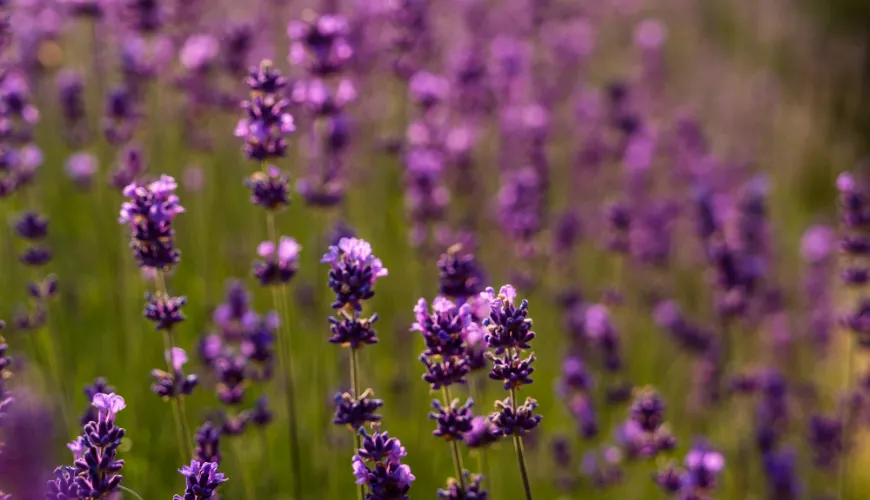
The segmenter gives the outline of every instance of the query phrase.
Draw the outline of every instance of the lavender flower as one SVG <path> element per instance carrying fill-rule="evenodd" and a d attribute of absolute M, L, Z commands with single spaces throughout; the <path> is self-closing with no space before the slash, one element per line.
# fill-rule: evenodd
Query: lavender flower
<path fill-rule="evenodd" d="M 473 254 L 463 252 L 462 245 L 453 245 L 439 258 L 437 265 L 439 273 L 439 292 L 442 296 L 454 299 L 461 304 L 471 297 L 478 295 L 482 290 L 482 271 L 478 265 Z"/>
<path fill-rule="evenodd" d="M 388 271 L 372 253 L 371 246 L 368 242 L 355 238 L 342 238 L 337 245 L 329 247 L 329 251 L 322 257 L 321 262 L 331 264 L 328 284 L 336 295 L 336 300 L 332 305 L 333 309 L 351 308 L 357 311 L 361 310 L 361 301 L 371 299 L 374 295 L 374 285 L 377 279 L 387 275 Z"/>
<path fill-rule="evenodd" d="M 298 268 L 298 257 L 301 247 L 294 239 L 282 236 L 277 246 L 271 241 L 264 241 L 257 248 L 258 255 L 264 260 L 254 261 L 254 275 L 260 282 L 262 286 L 281 285 L 288 283 L 295 275 Z"/>
<path fill-rule="evenodd" d="M 166 354 L 167 361 L 173 370 L 171 373 L 157 369 L 152 370 L 151 375 L 154 380 L 151 388 L 153 392 L 163 399 L 168 399 L 183 396 L 190 395 L 199 381 L 198 376 L 194 374 L 184 375 L 182 367 L 188 360 L 187 355 L 182 348 L 173 347 Z"/>
<path fill-rule="evenodd" d="M 102 122 L 102 128 L 108 142 L 114 145 L 120 145 L 126 143 L 132 138 L 135 128 L 135 124 L 139 114 L 135 107 L 134 101 L 130 91 L 123 87 L 120 87 L 111 91 L 107 97 L 105 113 Z"/>
<path fill-rule="evenodd" d="M 365 496 L 366 500 L 405 500 L 409 498 L 407 494 L 415 478 L 408 465 L 401 463 L 401 459 L 406 455 L 405 449 L 396 438 L 390 438 L 388 432 L 376 432 L 369 434 L 362 427 L 359 431 L 363 438 L 362 446 L 352 458 L 352 465 L 357 484 L 367 486 L 369 493 Z"/>
<path fill-rule="evenodd" d="M 196 442 L 195 455 L 196 460 L 205 463 L 209 462 L 220 463 L 221 459 L 220 448 L 220 438 L 221 434 L 220 430 L 207 421 L 196 431 L 195 442 Z"/>
<path fill-rule="evenodd" d="M 125 408 L 126 404 L 123 398 L 113 393 L 109 394 L 99 393 L 94 396 L 92 403 L 98 412 L 97 420 L 85 425 L 82 444 L 86 447 L 82 457 L 75 461 L 76 481 L 80 491 L 80 498 L 98 499 L 116 491 L 122 480 L 122 476 L 117 474 L 124 465 L 124 461 L 116 459 L 117 450 L 126 431 L 115 425 L 116 414 Z"/>
<path fill-rule="evenodd" d="M 65 167 L 65 172 L 76 185 L 81 189 L 86 189 L 91 186 L 92 179 L 98 170 L 98 166 L 96 157 L 88 153 L 80 152 L 72 155 L 67 159 Z"/>
<path fill-rule="evenodd" d="M 438 427 L 433 433 L 436 437 L 440 437 L 448 441 L 458 440 L 462 440 L 464 435 L 472 430 L 472 425 L 473 415 L 471 411 L 473 404 L 473 400 L 469 399 L 461 407 L 459 399 L 454 399 L 449 406 L 445 406 L 438 400 L 433 400 L 432 405 L 435 411 L 429 414 L 429 418 L 436 421 Z"/>
<path fill-rule="evenodd" d="M 344 425 L 356 432 L 367 423 L 374 423 L 380 421 L 382 417 L 375 413 L 383 404 L 382 400 L 373 398 L 373 393 L 370 389 L 365 391 L 357 398 L 348 393 L 338 394 L 335 398 L 335 409 L 333 423 L 337 425 Z"/>
<path fill-rule="evenodd" d="M 145 296 L 148 301 L 145 307 L 144 316 L 149 320 L 155 323 L 155 330 L 171 330 L 177 324 L 185 320 L 186 318 L 181 310 L 186 303 L 186 297 L 167 297 L 160 294 L 156 295 L 149 293 Z"/>
<path fill-rule="evenodd" d="M 45 500 L 75 500 L 82 498 L 79 494 L 79 488 L 76 479 L 75 468 L 68 466 L 56 467 L 54 471 L 55 478 L 47 482 L 47 489 L 45 496 Z"/>
<path fill-rule="evenodd" d="M 539 415 L 534 415 L 537 405 L 537 401 L 531 398 L 527 398 L 524 403 L 514 409 L 511 397 L 504 400 L 495 402 L 495 407 L 496 411 L 491 414 L 490 418 L 495 426 L 499 434 L 503 436 L 523 436 L 529 433 L 537 427 L 543 417 Z"/>
<path fill-rule="evenodd" d="M 246 110 L 248 116 L 240 120 L 236 125 L 235 136 L 243 139 L 245 143 L 242 150 L 249 159 L 261 162 L 270 159 L 284 156 L 287 146 L 285 137 L 296 129 L 293 117 L 288 111 L 289 101 L 278 94 L 284 86 L 286 82 L 269 61 L 263 61 L 257 69 L 252 70 L 246 82 L 251 90 L 251 99 L 242 102 L 242 108 Z"/>
<path fill-rule="evenodd" d="M 183 496 L 175 495 L 172 500 L 207 500 L 216 498 L 215 490 L 223 483 L 229 479 L 222 473 L 218 472 L 218 464 L 213 462 L 200 462 L 196 460 L 192 460 L 189 466 L 184 466 L 178 471 L 186 478 L 186 489 Z"/>
<path fill-rule="evenodd" d="M 529 342 L 535 338 L 535 333 L 531 331 L 532 321 L 528 317 L 528 301 L 524 299 L 517 308 L 514 304 L 516 296 L 516 291 L 512 285 L 504 285 L 497 296 L 491 287 L 484 292 L 491 300 L 491 312 L 489 317 L 483 321 L 487 331 L 484 337 L 490 348 L 495 349 L 496 356 L 510 350 L 520 350 L 531 349 Z"/>
<path fill-rule="evenodd" d="M 83 390 L 87 400 L 92 402 L 96 394 L 102 393 L 110 394 L 115 392 L 115 388 L 107 383 L 109 382 L 103 377 L 98 377 L 90 384 L 85 386 Z M 81 426 L 84 426 L 90 422 L 94 422 L 97 421 L 98 415 L 96 407 L 90 404 L 89 404 L 80 419 Z"/>
<path fill-rule="evenodd" d="M 353 55 L 353 50 L 348 39 L 348 22 L 341 16 L 329 14 L 323 14 L 308 22 L 302 21 L 294 21 L 288 24 L 287 33 L 291 40 L 289 60 L 294 65 L 304 65 L 309 74 L 321 77 L 340 72 Z"/>
<path fill-rule="evenodd" d="M 259 171 L 252 174 L 250 178 L 245 181 L 246 186 L 251 190 L 251 202 L 256 205 L 260 206 L 267 210 L 276 211 L 284 208 L 290 204 L 289 183 L 288 177 L 282 173 L 279 169 L 273 166 L 269 166 L 265 171 Z"/>
<path fill-rule="evenodd" d="M 329 317 L 330 329 L 332 332 L 329 342 L 353 349 L 358 349 L 368 345 L 372 345 L 378 342 L 376 332 L 372 326 L 378 319 L 378 315 L 374 314 L 368 318 L 353 317 L 351 318 L 343 317 L 340 319 L 333 317 Z"/>
<path fill-rule="evenodd" d="M 119 222 L 130 226 L 131 236 L 131 247 L 140 267 L 151 267 L 160 270 L 165 270 L 180 262 L 180 252 L 174 248 L 174 237 L 173 220 L 177 214 L 184 212 L 184 208 L 180 205 L 178 197 L 174 194 L 177 184 L 172 177 L 164 175 L 158 180 L 147 185 L 133 183 L 124 188 L 123 194 L 130 199 L 121 206 Z"/>
<path fill-rule="evenodd" d="M 450 500 L 487 500 L 489 497 L 482 484 L 483 476 L 478 474 L 472 474 L 464 470 L 464 482 L 466 485 L 464 491 L 459 481 L 453 478 L 448 479 L 447 489 L 438 489 L 437 496 L 439 499 Z"/>

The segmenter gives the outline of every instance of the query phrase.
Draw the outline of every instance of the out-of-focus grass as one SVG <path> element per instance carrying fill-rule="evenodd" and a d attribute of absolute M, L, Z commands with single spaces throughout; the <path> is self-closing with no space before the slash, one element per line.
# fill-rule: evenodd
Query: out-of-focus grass
<path fill-rule="evenodd" d="M 670 26 L 667 113 L 682 107 L 701 116 L 717 151 L 732 161 L 752 161 L 771 176 L 777 275 L 797 287 L 797 240 L 808 222 L 832 219 L 834 174 L 856 160 L 852 138 L 835 131 L 828 109 L 842 89 L 827 78 L 826 68 L 858 59 L 847 44 L 819 48 L 811 23 L 782 0 L 684 1 L 652 2 L 648 12 L 663 18 Z M 128 256 L 125 231 L 115 222 L 121 195 L 107 188 L 100 195 L 79 193 L 64 177 L 63 164 L 69 152 L 57 131 L 61 129 L 52 82 L 48 79 L 35 90 L 44 115 L 36 136 L 47 157 L 31 200 L 19 196 L 0 206 L 5 221 L 33 202 L 51 217 L 50 243 L 57 255 L 50 267 L 61 279 L 61 299 L 51 308 L 49 327 L 57 338 L 63 394 L 76 414 L 86 405 L 80 387 L 98 375 L 107 377 L 129 403 L 118 422 L 127 428 L 125 483 L 147 498 L 165 497 L 183 488 L 168 407 L 149 392 L 148 370 L 162 366 L 161 339 L 140 316 L 147 287 Z M 408 332 L 416 297 L 436 294 L 434 262 L 420 259 L 407 244 L 399 165 L 393 158 L 373 152 L 376 140 L 397 126 L 395 111 L 392 118 L 359 127 L 345 215 L 360 236 L 369 240 L 392 274 L 380 282 L 369 310 L 379 312 L 381 343 L 362 352 L 362 382 L 385 400 L 383 427 L 403 440 L 416 480 L 411 498 L 429 498 L 452 472 L 448 447 L 431 437 L 432 422 L 427 419 L 430 399 L 416 358 L 422 343 Z M 251 205 L 241 182 L 252 166 L 243 160 L 231 135 L 235 116 L 217 116 L 204 125 L 218 138 L 213 155 L 201 156 L 185 150 L 175 94 L 162 92 L 148 109 L 150 125 L 138 140 L 148 145 L 149 174 L 168 173 L 181 179 L 184 166 L 198 162 L 207 174 L 202 191 L 180 193 L 187 212 L 177 219 L 178 246 L 183 252 L 182 264 L 168 282 L 171 292 L 188 295 L 187 320 L 179 329 L 179 344 L 193 352 L 197 336 L 209 329 L 210 311 L 221 300 L 227 278 L 244 278 L 253 291 L 258 311 L 270 309 L 270 298 L 247 277 L 256 244 L 266 236 L 264 213 Z M 345 352 L 326 342 L 328 305 L 324 266 L 317 261 L 325 249 L 324 236 L 339 215 L 309 209 L 299 200 L 277 218 L 281 232 L 303 243 L 302 268 L 293 285 L 292 330 L 299 402 L 306 498 L 350 498 L 350 435 L 332 425 L 330 399 L 347 381 Z M 553 391 L 565 344 L 560 310 L 553 299 L 560 286 L 579 284 L 591 297 L 613 283 L 613 264 L 592 235 L 575 254 L 583 273 L 568 278 L 552 266 L 541 270 L 543 285 L 528 294 L 538 335 L 536 383 L 523 392 L 539 399 L 544 431 L 527 445 L 537 498 L 557 498 L 547 440 L 554 434 L 575 435 L 574 424 Z M 647 316 L 619 314 L 617 321 L 623 336 L 631 381 L 658 386 L 671 403 L 668 419 L 686 445 L 693 431 L 683 404 L 690 363 L 670 345 L 649 340 L 660 335 Z M 240 468 L 229 443 L 224 445 L 224 468 L 230 477 L 224 498 L 243 498 L 243 477 L 247 477 L 262 498 L 281 499 L 275 490 L 289 491 L 284 407 L 275 401 L 276 421 L 261 437 L 250 431 L 244 438 Z M 626 72 L 633 58 L 630 48 L 631 25 L 609 15 L 600 27 L 608 48 L 593 58 L 591 80 L 597 84 Z M 12 237 L 0 249 L 6 268 L 0 279 L 0 311 L 8 319 L 13 305 L 21 300 L 27 275 L 16 263 Z M 509 442 L 489 451 L 493 499 L 513 498 L 519 483 Z M 499 231 L 493 226 L 483 228 L 480 255 L 495 287 L 508 280 L 515 263 L 491 235 Z M 702 276 L 690 262 L 674 270 L 675 295 L 700 313 L 709 308 Z M 218 404 L 204 376 L 203 385 L 188 402 L 188 414 L 195 423 Z M 636 473 L 635 481 L 610 494 L 608 498 L 655 498 L 646 474 Z M 567 177 L 570 133 L 551 148 L 555 179 Z M 741 438 L 723 433 L 735 416 L 713 416 L 708 431 L 719 444 Z M 832 388 L 842 383 L 836 356 L 812 377 Z M 21 335 L 9 335 L 12 350 L 33 359 L 38 354 Z M 499 385 L 485 380 L 480 410 L 502 395 Z M 481 179 L 495 178 L 492 153 L 480 154 Z M 649 276 L 628 274 L 621 285 L 628 290 L 646 285 Z M 557 181 L 553 201 L 559 208 L 572 197 Z M 98 148 L 104 173 L 116 154 L 103 145 Z M 293 172 L 301 172 L 302 152 L 280 165 Z M 385 85 L 373 85 L 360 93 L 383 97 Z M 734 498 L 726 478 L 720 498 Z M 78 47 L 67 47 L 66 58 L 76 60 Z M 834 51 L 843 61 L 817 58 Z M 474 456 L 465 456 L 466 467 L 477 468 Z M 41 382 L 53 392 L 55 383 L 47 378 Z M 851 491 L 870 491 L 866 482 Z M 73 436 L 74 424 L 59 441 Z M 571 117 L 559 116 L 567 128 Z M 70 461 L 64 452 L 57 463 Z M 277 399 L 275 387 L 265 391 Z M 577 442 L 578 453 L 588 446 Z"/>

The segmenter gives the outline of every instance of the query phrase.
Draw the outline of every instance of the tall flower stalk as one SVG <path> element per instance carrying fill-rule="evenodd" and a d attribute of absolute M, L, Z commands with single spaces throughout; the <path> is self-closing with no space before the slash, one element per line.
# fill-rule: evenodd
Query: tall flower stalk
<path fill-rule="evenodd" d="M 144 316 L 154 323 L 157 330 L 162 332 L 168 373 L 175 373 L 172 353 L 174 346 L 173 327 L 186 319 L 181 310 L 186 303 L 186 297 L 173 297 L 168 293 L 164 273 L 180 262 L 180 252 L 174 247 L 174 216 L 185 211 L 174 192 L 178 185 L 172 177 L 164 175 L 150 184 L 133 183 L 124 188 L 123 194 L 129 199 L 121 206 L 119 223 L 129 225 L 131 237 L 130 247 L 139 267 L 151 270 L 154 275 L 155 293 L 148 293 Z M 190 455 L 189 438 L 183 396 L 171 398 L 180 455 L 186 463 Z"/>
<path fill-rule="evenodd" d="M 362 449 L 362 436 L 360 432 L 364 424 L 381 420 L 374 412 L 383 402 L 371 399 L 372 390 L 361 390 L 358 355 L 363 346 L 377 343 L 377 336 L 371 325 L 378 319 L 376 314 L 366 318 L 362 316 L 362 303 L 375 295 L 374 286 L 377 279 L 387 275 L 388 271 L 379 259 L 373 255 L 371 245 L 366 241 L 355 238 L 341 238 L 337 245 L 331 246 L 320 261 L 331 266 L 328 277 L 328 285 L 336 295 L 332 306 L 339 313 L 330 319 L 332 335 L 329 341 L 350 349 L 350 393 L 337 396 L 334 423 L 350 427 L 354 434 L 355 449 Z M 358 481 L 358 496 L 360 500 L 367 498 L 364 489 L 366 483 Z"/>
<path fill-rule="evenodd" d="M 254 274 L 262 285 L 270 288 L 273 304 L 279 315 L 279 327 L 277 332 L 279 365 L 283 378 L 285 401 L 289 422 L 289 446 L 294 488 L 297 498 L 301 497 L 303 490 L 295 398 L 291 336 L 286 326 L 289 314 L 286 296 L 286 286 L 295 274 L 298 267 L 297 261 L 300 247 L 293 239 L 278 235 L 275 214 L 290 204 L 288 179 L 278 168 L 269 165 L 268 161 L 284 157 L 288 146 L 285 137 L 295 131 L 294 118 L 288 111 L 289 101 L 281 96 L 288 81 L 272 65 L 271 61 L 262 61 L 258 68 L 252 69 L 245 82 L 250 90 L 250 97 L 241 104 L 248 114 L 237 123 L 235 135 L 244 140 L 243 152 L 249 160 L 259 162 L 261 169 L 247 179 L 246 184 L 251 191 L 251 202 L 266 210 L 268 240 L 260 244 L 257 251 L 262 260 L 256 261 L 254 265 Z"/>
<path fill-rule="evenodd" d="M 489 377 L 502 382 L 505 390 L 509 391 L 509 397 L 495 403 L 496 410 L 490 417 L 500 435 L 512 437 L 526 499 L 531 500 L 532 494 L 523 445 L 522 437 L 536 428 L 543 417 L 534 413 L 537 407 L 537 401 L 528 397 L 522 405 L 518 402 L 517 389 L 534 382 L 530 377 L 534 370 L 532 365 L 535 360 L 534 354 L 530 353 L 528 357 L 523 358 L 523 351 L 531 348 L 529 342 L 537 336 L 532 330 L 532 320 L 528 316 L 528 301 L 524 299 L 518 307 L 514 305 L 516 294 L 515 288 L 509 284 L 500 288 L 498 296 L 490 286 L 484 293 L 490 298 L 490 315 L 482 322 L 486 330 L 484 338 L 490 348 L 495 350 L 489 356 L 493 363 Z"/>

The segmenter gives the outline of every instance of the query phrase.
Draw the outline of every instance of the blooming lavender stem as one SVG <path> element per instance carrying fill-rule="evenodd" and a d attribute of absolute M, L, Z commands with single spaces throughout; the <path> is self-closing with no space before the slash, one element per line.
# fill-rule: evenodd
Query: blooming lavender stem
<path fill-rule="evenodd" d="M 350 350 L 350 372 L 351 394 L 355 402 L 360 395 L 359 388 L 358 351 L 358 347 L 352 347 Z M 354 432 L 354 445 L 357 450 L 362 448 L 362 435 L 356 429 Z M 361 500 L 365 499 L 365 488 L 363 484 L 359 484 L 357 489 L 358 491 L 358 499 Z"/>
<path fill-rule="evenodd" d="M 190 433 L 187 428 L 186 415 L 183 398 L 180 394 L 178 397 L 171 398 L 172 411 L 175 424 L 177 437 L 179 444 L 179 449 L 183 462 L 188 460 L 190 453 L 190 447 L 186 444 L 189 440 Z M 164 274 L 162 270 L 156 269 L 155 280 L 158 297 L 169 297 L 166 286 Z M 162 329 L 165 352 L 169 353 L 173 351 L 174 347 L 172 338 L 171 327 Z M 168 373 L 174 373 L 174 368 L 172 362 L 172 356 L 166 356 Z"/>
<path fill-rule="evenodd" d="M 524 457 L 524 449 L 521 437 L 518 433 L 513 433 L 513 443 L 523 483 L 525 496 L 527 500 L 531 500 L 532 496 L 525 458 Z M 511 404 L 515 414 L 518 406 L 517 403 L 516 391 L 515 387 L 510 389 Z"/>
<path fill-rule="evenodd" d="M 456 478 L 464 495 L 466 488 L 466 484 L 464 470 L 461 453 L 460 452 L 458 440 L 452 439 L 450 441 L 452 452 L 452 456 L 456 473 Z M 451 403 L 451 398 L 449 388 L 449 386 L 445 385 L 442 388 L 445 406 L 449 406 Z"/>

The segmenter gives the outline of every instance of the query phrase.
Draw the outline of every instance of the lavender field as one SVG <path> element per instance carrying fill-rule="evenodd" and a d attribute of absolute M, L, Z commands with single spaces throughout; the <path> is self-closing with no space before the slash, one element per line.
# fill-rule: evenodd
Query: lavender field
<path fill-rule="evenodd" d="M 438 499 L 442 500 L 870 499 L 870 363 L 870 258 L 870 171 L 855 124 L 862 108 L 861 45 L 824 27 L 794 0 L 284 0 L 0 0 L 0 316 L 0 500 L 126 499 Z"/>

